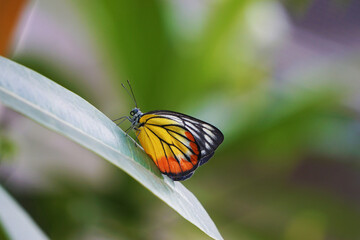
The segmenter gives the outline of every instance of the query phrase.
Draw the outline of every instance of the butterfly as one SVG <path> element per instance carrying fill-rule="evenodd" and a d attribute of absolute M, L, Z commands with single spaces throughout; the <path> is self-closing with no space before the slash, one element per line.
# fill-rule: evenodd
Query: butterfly
<path fill-rule="evenodd" d="M 213 156 L 216 149 L 223 142 L 224 137 L 221 131 L 213 125 L 190 116 L 176 112 L 163 110 L 153 111 L 142 113 L 138 107 L 129 81 L 128 82 L 131 92 L 131 94 L 123 84 L 122 85 L 133 99 L 135 103 L 135 108 L 131 110 L 130 115 L 114 120 L 115 121 L 122 119 L 130 121 L 131 125 L 126 131 L 127 134 L 129 130 L 134 129 L 138 140 L 140 144 L 159 169 L 161 173 L 166 175 L 174 181 L 182 181 L 191 177 L 196 169 L 208 161 Z"/>

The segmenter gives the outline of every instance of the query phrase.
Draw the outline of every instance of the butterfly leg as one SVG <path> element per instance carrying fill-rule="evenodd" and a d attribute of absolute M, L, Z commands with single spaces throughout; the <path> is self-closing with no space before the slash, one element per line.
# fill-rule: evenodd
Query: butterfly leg
<path fill-rule="evenodd" d="M 131 125 L 125 132 L 126 136 L 128 136 L 128 132 L 134 128 L 134 125 Z"/>
<path fill-rule="evenodd" d="M 133 129 L 138 129 L 133 125 L 131 125 L 125 132 L 126 137 L 129 137 L 128 132 Z M 135 144 L 135 147 L 137 147 L 136 141 L 134 144 Z"/>
<path fill-rule="evenodd" d="M 135 129 L 137 131 L 136 135 L 136 139 L 135 142 L 136 140 L 135 147 L 137 147 L 137 144 L 136 143 L 140 144 L 139 143 L 138 137 L 140 133 L 140 129 L 136 127 L 134 127 L 134 131 Z"/>
<path fill-rule="evenodd" d="M 131 119 L 127 116 L 123 116 L 125 117 L 122 117 L 118 119 L 117 119 L 113 121 L 122 120 L 120 122 L 116 124 L 117 126 L 121 125 L 124 121 L 129 120 L 131 123 Z"/>
<path fill-rule="evenodd" d="M 136 128 L 134 129 L 137 131 L 138 131 L 136 135 L 137 139 L 140 133 L 140 129 Z"/>

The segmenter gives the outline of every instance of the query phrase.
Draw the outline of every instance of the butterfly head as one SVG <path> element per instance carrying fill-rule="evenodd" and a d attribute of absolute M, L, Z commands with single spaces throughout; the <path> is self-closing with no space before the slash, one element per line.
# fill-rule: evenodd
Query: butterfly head
<path fill-rule="evenodd" d="M 139 121 L 139 120 L 143 114 L 140 110 L 139 108 L 135 107 L 130 113 L 131 122 L 136 123 L 140 122 Z"/>

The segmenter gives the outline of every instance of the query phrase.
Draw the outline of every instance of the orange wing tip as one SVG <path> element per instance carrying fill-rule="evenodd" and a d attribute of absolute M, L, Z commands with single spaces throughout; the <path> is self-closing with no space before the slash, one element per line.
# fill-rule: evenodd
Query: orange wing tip
<path fill-rule="evenodd" d="M 199 154 L 199 152 L 197 144 L 193 142 L 189 142 L 191 143 L 189 144 L 193 152 L 197 155 Z"/>
<path fill-rule="evenodd" d="M 180 164 L 183 171 L 183 172 L 187 172 L 193 169 L 195 164 L 193 164 L 190 162 L 186 160 L 182 159 L 181 158 Z"/>
<path fill-rule="evenodd" d="M 170 172 L 170 167 L 168 163 L 168 161 L 166 157 L 162 157 L 158 159 L 157 160 L 157 165 L 159 169 L 162 173 L 166 173 Z"/>
<path fill-rule="evenodd" d="M 182 172 L 181 168 L 179 164 L 176 160 L 175 158 L 171 157 L 169 157 L 170 173 L 177 174 L 181 173 Z"/>
<path fill-rule="evenodd" d="M 192 165 L 195 165 L 193 166 L 197 165 L 198 161 L 198 156 L 196 155 L 191 155 L 190 158 Z"/>
<path fill-rule="evenodd" d="M 192 155 L 191 158 L 191 162 L 188 161 L 184 159 L 181 159 L 180 163 L 174 158 L 169 156 L 168 160 L 165 156 L 160 158 L 155 162 L 161 172 L 169 176 L 182 175 L 186 175 L 191 171 L 195 170 L 196 167 L 197 169 L 198 159 L 196 155 Z"/>
<path fill-rule="evenodd" d="M 186 131 L 188 132 L 185 132 L 186 137 L 190 140 L 190 141 L 195 142 L 195 140 L 193 136 L 190 132 Z"/>
<path fill-rule="evenodd" d="M 151 157 L 153 156 L 149 155 L 154 161 L 157 166 L 162 173 L 166 175 L 170 178 L 175 181 L 182 181 L 187 179 L 191 177 L 198 166 L 198 156 L 196 155 L 191 155 L 190 160 L 191 162 L 185 159 L 181 159 L 179 164 L 177 160 L 173 157 L 169 157 L 168 159 L 164 156 L 160 158 L 156 159 L 155 159 Z"/>

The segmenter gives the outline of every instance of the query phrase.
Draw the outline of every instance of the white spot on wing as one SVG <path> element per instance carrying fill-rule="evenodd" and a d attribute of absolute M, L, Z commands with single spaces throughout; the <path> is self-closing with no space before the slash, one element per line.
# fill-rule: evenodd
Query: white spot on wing
<path fill-rule="evenodd" d="M 200 134 L 199 130 L 196 126 L 191 123 L 188 122 L 186 123 L 189 131 L 193 134 L 195 138 L 200 139 L 199 132 Z"/>
<path fill-rule="evenodd" d="M 207 151 L 203 150 L 201 152 L 202 155 L 206 154 L 206 152 Z"/>
<path fill-rule="evenodd" d="M 208 128 L 203 128 L 204 132 L 212 138 L 216 138 L 215 137 L 214 133 L 207 129 Z"/>
<path fill-rule="evenodd" d="M 209 126 L 211 125 L 206 124 L 202 124 L 203 127 L 209 130 L 214 130 L 213 127 Z"/>
<path fill-rule="evenodd" d="M 195 138 L 198 139 L 200 138 L 198 134 L 194 131 L 190 131 Z"/>
<path fill-rule="evenodd" d="M 211 149 L 209 144 L 206 142 L 205 144 L 205 148 L 209 150 L 210 149 Z"/>
<path fill-rule="evenodd" d="M 213 140 L 207 135 L 205 135 L 205 139 L 209 144 L 213 144 Z"/>
<path fill-rule="evenodd" d="M 195 121 L 191 119 L 187 118 L 184 119 L 188 122 L 197 123 L 199 122 L 197 121 Z"/>
<path fill-rule="evenodd" d="M 179 123 L 183 123 L 182 122 L 178 117 L 170 115 L 162 115 L 165 117 L 173 120 Z"/>
<path fill-rule="evenodd" d="M 193 129 L 197 129 L 196 126 L 189 122 L 187 122 L 187 125 Z"/>

